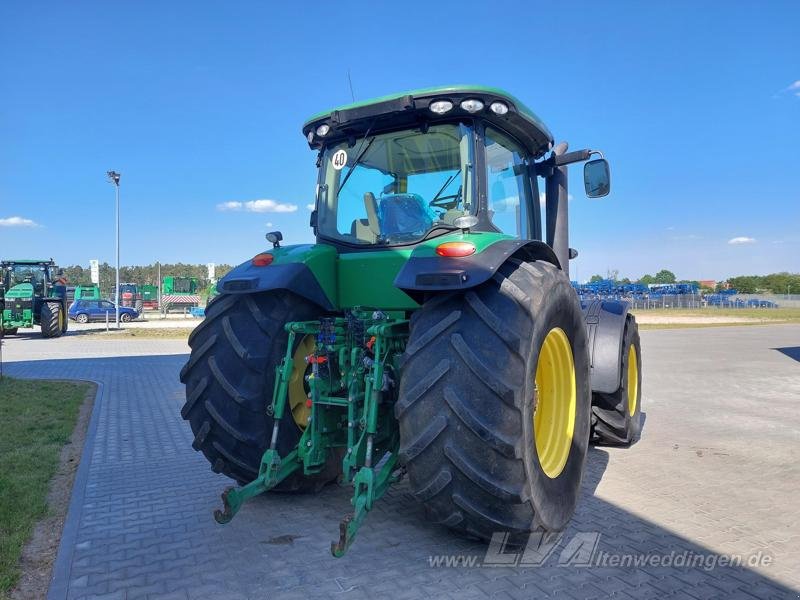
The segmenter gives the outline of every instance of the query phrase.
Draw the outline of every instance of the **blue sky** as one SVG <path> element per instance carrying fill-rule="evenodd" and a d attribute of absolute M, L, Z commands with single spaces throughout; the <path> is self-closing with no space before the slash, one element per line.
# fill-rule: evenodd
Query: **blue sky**
<path fill-rule="evenodd" d="M 264 247 L 264 232 L 281 228 L 287 243 L 311 241 L 307 205 L 314 200 L 315 160 L 299 130 L 306 116 L 349 100 L 348 67 L 357 100 L 407 89 L 464 82 L 504 87 L 520 98 L 542 117 L 559 140 L 603 150 L 612 164 L 613 194 L 599 201 L 584 198 L 579 168 L 571 173 L 571 245 L 581 252 L 571 269 L 581 280 L 613 268 L 630 277 L 668 267 L 682 278 L 719 278 L 730 275 L 800 269 L 800 187 L 797 180 L 800 133 L 800 3 L 789 1 L 756 5 L 732 2 L 608 3 L 368 2 L 290 3 L 196 2 L 5 2 L 0 9 L 0 256 L 54 256 L 61 264 L 87 264 L 92 257 L 113 262 L 113 188 L 104 179 L 108 168 L 122 172 L 122 262 L 241 262 Z M 264 212 L 217 210 L 221 203 L 267 201 L 241 205 Z"/>

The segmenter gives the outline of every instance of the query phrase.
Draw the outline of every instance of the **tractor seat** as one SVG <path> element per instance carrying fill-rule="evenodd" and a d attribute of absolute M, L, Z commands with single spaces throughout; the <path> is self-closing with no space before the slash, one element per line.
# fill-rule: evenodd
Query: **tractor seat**
<path fill-rule="evenodd" d="M 388 195 L 381 197 L 378 208 L 378 217 L 381 235 L 388 236 L 403 234 L 421 235 L 430 229 L 435 219 L 434 216 L 421 196 L 411 193 L 401 193 Z"/>

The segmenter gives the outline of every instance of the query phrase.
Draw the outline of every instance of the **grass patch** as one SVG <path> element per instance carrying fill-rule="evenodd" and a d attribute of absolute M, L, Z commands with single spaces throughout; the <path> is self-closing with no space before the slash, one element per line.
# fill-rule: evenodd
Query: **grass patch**
<path fill-rule="evenodd" d="M 104 330 L 86 330 L 78 332 L 82 336 L 89 335 L 93 337 L 115 339 L 123 338 L 127 339 L 140 338 L 182 339 L 187 339 L 193 330 L 193 328 L 185 327 L 177 327 L 173 328 L 133 328 L 118 330 L 111 330 L 107 332 Z"/>
<path fill-rule="evenodd" d="M 725 327 L 737 327 L 760 326 L 773 325 L 777 324 L 792 323 L 792 321 L 769 320 L 763 321 L 739 322 L 728 322 L 706 323 L 699 322 L 693 323 L 638 323 L 638 329 L 643 330 L 668 329 L 704 328 Z"/>
<path fill-rule="evenodd" d="M 69 440 L 75 426 L 79 409 L 92 385 L 87 383 L 21 380 L 4 377 L 0 382 L 0 494 L 0 598 L 6 598 L 20 576 L 18 563 L 23 546 L 30 536 L 35 522 L 48 514 L 46 498 L 49 482 L 58 467 L 61 449 Z"/>
<path fill-rule="evenodd" d="M 724 317 L 728 318 L 735 317 L 768 321 L 793 322 L 800 322 L 800 308 L 785 308 L 763 309 L 752 308 L 738 309 L 722 309 L 710 307 L 711 308 L 689 309 L 634 309 L 630 311 L 637 315 L 649 315 L 661 317 Z"/>

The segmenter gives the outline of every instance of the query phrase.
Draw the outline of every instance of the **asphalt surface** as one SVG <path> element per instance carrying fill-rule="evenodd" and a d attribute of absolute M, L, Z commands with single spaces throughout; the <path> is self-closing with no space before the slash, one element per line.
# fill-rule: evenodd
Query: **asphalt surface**
<path fill-rule="evenodd" d="M 247 504 L 229 525 L 219 526 L 210 517 L 228 480 L 212 473 L 205 459 L 191 448 L 192 435 L 179 414 L 184 392 L 177 378 L 188 348 L 179 340 L 96 339 L 76 333 L 49 341 L 32 334 L 6 339 L 2 352 L 5 374 L 23 377 L 87 379 L 101 383 L 50 588 L 49 598 L 460 598 L 667 598 L 797 598 L 800 590 L 800 410 L 800 325 L 642 331 L 645 423 L 642 440 L 632 448 L 597 448 L 590 450 L 582 500 L 570 528 L 556 544 L 531 545 L 528 555 L 487 553 L 487 545 L 460 538 L 441 527 L 430 525 L 404 484 L 395 485 L 370 513 L 347 557 L 332 559 L 328 547 L 349 507 L 350 489 L 329 486 L 316 496 L 265 495 Z"/>

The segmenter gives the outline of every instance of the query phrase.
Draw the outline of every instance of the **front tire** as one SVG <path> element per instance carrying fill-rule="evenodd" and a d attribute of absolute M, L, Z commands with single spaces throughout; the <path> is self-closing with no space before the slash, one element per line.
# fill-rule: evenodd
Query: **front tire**
<path fill-rule="evenodd" d="M 42 336 L 48 338 L 60 337 L 63 331 L 64 314 L 59 304 L 52 302 L 44 302 L 40 310 L 40 324 Z"/>
<path fill-rule="evenodd" d="M 642 425 L 641 412 L 641 349 L 637 323 L 632 315 L 627 315 L 622 345 L 620 386 L 614 394 L 593 393 L 592 406 L 593 417 L 592 442 L 604 445 L 627 446 L 636 442 L 640 438 Z"/>
<path fill-rule="evenodd" d="M 498 530 L 522 535 L 537 530 L 557 531 L 564 528 L 573 514 L 579 494 L 589 437 L 590 413 L 589 363 L 585 328 L 577 297 L 563 272 L 547 262 L 526 263 L 512 258 L 486 283 L 466 293 L 434 298 L 414 314 L 396 409 L 401 435 L 401 458 L 408 471 L 411 489 L 432 519 L 451 528 L 487 540 Z"/>
<path fill-rule="evenodd" d="M 126 323 L 130 322 L 131 320 L 131 315 L 128 313 L 122 313 L 120 316 L 120 321 Z"/>
<path fill-rule="evenodd" d="M 287 322 L 310 320 L 319 316 L 320 308 L 289 292 L 277 290 L 254 294 L 221 296 L 208 306 L 206 316 L 189 337 L 191 354 L 179 377 L 186 386 L 186 402 L 181 411 L 183 418 L 189 421 L 194 436 L 193 449 L 202 451 L 211 464 L 213 472 L 222 473 L 242 484 L 250 482 L 257 476 L 262 455 L 268 447 L 274 422 L 268 407 L 272 402 L 276 368 L 285 355 L 288 339 L 284 326 Z M 286 479 L 274 489 L 281 491 L 315 491 L 338 476 L 342 465 L 332 451 L 326 466 L 319 474 L 305 476 L 300 470 Z M 287 405 L 277 441 L 277 450 L 283 458 L 295 448 L 302 433 Z"/>

